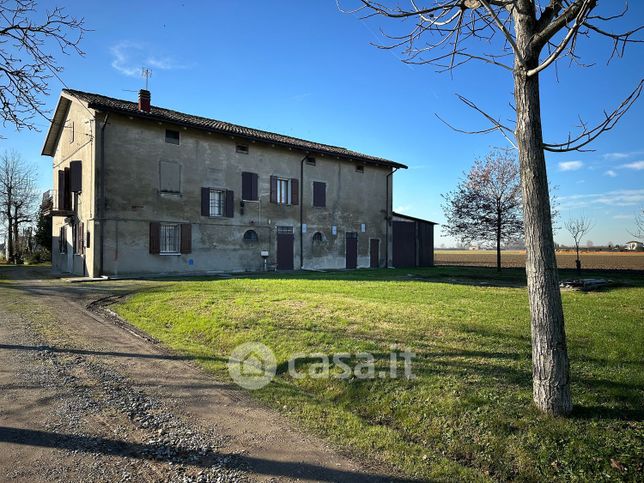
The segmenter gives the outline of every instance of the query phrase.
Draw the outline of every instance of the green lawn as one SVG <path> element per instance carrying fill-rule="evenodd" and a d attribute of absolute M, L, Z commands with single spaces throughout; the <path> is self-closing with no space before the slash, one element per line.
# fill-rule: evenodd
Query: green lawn
<path fill-rule="evenodd" d="M 371 352 L 379 356 L 378 364 L 384 368 L 391 347 L 412 349 L 417 355 L 412 365 L 416 379 L 339 380 L 335 379 L 293 379 L 283 370 L 271 384 L 252 394 L 348 452 L 385 463 L 402 475 L 421 479 L 580 480 L 639 479 L 643 470 L 644 363 L 644 284 L 641 275 L 617 275 L 621 285 L 598 293 L 564 292 L 563 296 L 572 369 L 575 412 L 568 420 L 540 415 L 531 405 L 530 331 L 527 295 L 520 270 L 506 270 L 500 276 L 488 269 L 438 268 L 411 270 L 385 270 L 302 274 L 216 280 L 167 281 L 141 290 L 114 307 L 120 315 L 181 353 L 190 355 L 222 379 L 228 379 L 225 362 L 233 347 L 245 341 L 261 341 L 273 349 L 283 364 L 293 352 Z"/>

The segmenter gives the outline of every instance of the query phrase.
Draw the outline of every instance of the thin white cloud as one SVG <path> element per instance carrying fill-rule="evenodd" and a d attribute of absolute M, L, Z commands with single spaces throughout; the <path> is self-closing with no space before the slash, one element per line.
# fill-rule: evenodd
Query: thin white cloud
<path fill-rule="evenodd" d="M 608 169 L 604 174 L 605 175 L 611 177 L 616 177 L 617 175 L 617 173 L 613 170 Z"/>
<path fill-rule="evenodd" d="M 122 41 L 109 48 L 113 58 L 111 65 L 115 69 L 124 75 L 131 77 L 141 77 L 142 68 L 147 67 L 153 70 L 168 70 L 185 69 L 187 66 L 168 56 L 163 57 L 159 57 L 150 52 L 150 48 L 146 44 L 130 41 Z"/>
<path fill-rule="evenodd" d="M 132 63 L 132 51 L 138 51 L 142 49 L 142 45 L 127 41 L 123 41 L 111 47 L 110 52 L 112 53 L 113 59 L 111 64 L 113 68 L 127 76 L 133 77 L 140 76 L 141 72 L 141 65 L 135 66 Z"/>
<path fill-rule="evenodd" d="M 635 217 L 634 215 L 630 214 L 618 214 L 613 216 L 613 219 L 634 219 Z"/>
<path fill-rule="evenodd" d="M 398 213 L 404 213 L 410 210 L 412 206 L 410 205 L 400 205 L 396 207 L 392 210 Z"/>
<path fill-rule="evenodd" d="M 618 161 L 630 158 L 630 157 L 638 155 L 643 153 L 643 151 L 631 151 L 629 152 L 612 152 L 604 154 L 603 157 L 604 159 Z"/>
<path fill-rule="evenodd" d="M 644 170 L 644 160 L 640 161 L 637 161 L 621 165 L 620 167 L 623 168 L 637 170 Z"/>
<path fill-rule="evenodd" d="M 621 190 L 616 190 L 603 193 L 583 194 L 563 196 L 559 197 L 560 209 L 566 209 L 593 208 L 598 207 L 611 207 L 634 206 L 644 203 L 644 189 L 625 189 Z"/>
<path fill-rule="evenodd" d="M 573 171 L 581 169 L 583 166 L 583 162 L 581 161 L 566 161 L 564 162 L 559 162 L 558 165 L 560 171 Z"/>
<path fill-rule="evenodd" d="M 614 152 L 610 153 L 607 153 L 603 155 L 604 160 L 605 159 L 612 160 L 621 160 L 626 159 L 630 157 L 630 153 L 620 152 Z"/>

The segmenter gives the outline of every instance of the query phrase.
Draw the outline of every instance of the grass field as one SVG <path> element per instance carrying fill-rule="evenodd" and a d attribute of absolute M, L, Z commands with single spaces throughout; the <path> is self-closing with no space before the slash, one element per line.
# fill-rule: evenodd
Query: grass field
<path fill-rule="evenodd" d="M 230 380 L 224 363 L 235 346 L 246 341 L 261 341 L 273 349 L 280 364 L 297 352 L 370 352 L 377 355 L 379 367 L 385 368 L 391 347 L 412 349 L 416 354 L 412 367 L 416 379 L 293 379 L 283 370 L 271 384 L 251 394 L 346 451 L 388 465 L 401 475 L 426 480 L 538 480 L 559 479 L 583 481 L 640 479 L 644 466 L 644 368 L 642 352 L 644 345 L 644 281 L 641 277 L 615 274 L 624 286 L 591 293 L 563 292 L 573 381 L 574 415 L 566 419 L 541 416 L 531 405 L 530 332 L 526 290 L 522 270 L 506 270 L 499 276 L 491 269 L 438 267 L 433 269 L 361 271 L 286 275 L 220 280 L 167 281 L 134 294 L 113 308 L 123 317 L 181 353 L 192 356 L 221 379 Z"/>
<path fill-rule="evenodd" d="M 609 270 L 644 270 L 644 252 L 583 252 L 580 257 L 583 268 Z M 491 267 L 496 266 L 496 252 L 492 250 L 435 250 L 435 264 L 440 265 L 472 266 Z M 502 251 L 502 267 L 525 267 L 525 252 L 517 250 Z M 563 252 L 557 252 L 557 264 L 559 268 L 575 269 L 576 254 L 570 250 Z"/>

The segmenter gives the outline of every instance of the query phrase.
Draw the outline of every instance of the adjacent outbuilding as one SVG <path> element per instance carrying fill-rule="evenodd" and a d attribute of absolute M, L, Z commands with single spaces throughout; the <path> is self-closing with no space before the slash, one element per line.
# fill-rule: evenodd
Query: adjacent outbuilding
<path fill-rule="evenodd" d="M 392 264 L 395 268 L 418 267 L 430 267 L 434 265 L 434 227 L 436 223 L 431 221 L 402 214 L 393 212 L 391 221 L 392 233 Z"/>

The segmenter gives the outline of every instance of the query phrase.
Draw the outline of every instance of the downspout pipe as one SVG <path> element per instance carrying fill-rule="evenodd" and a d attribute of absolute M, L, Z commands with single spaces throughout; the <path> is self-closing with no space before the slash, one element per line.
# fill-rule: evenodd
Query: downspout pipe
<path fill-rule="evenodd" d="M 300 218 L 300 234 L 299 238 L 300 246 L 300 270 L 302 270 L 304 265 L 303 250 L 303 220 L 304 216 L 303 212 L 304 200 L 304 163 L 309 157 L 308 153 L 300 162 L 300 194 L 299 198 L 300 212 L 299 214 Z"/>
<path fill-rule="evenodd" d="M 100 225 L 99 229 L 100 237 L 99 277 L 104 275 L 104 236 L 105 214 L 105 163 L 105 129 L 109 121 L 110 113 L 106 113 L 104 121 L 101 127 L 100 154 L 100 198 L 99 207 L 100 211 L 99 220 Z"/>
<path fill-rule="evenodd" d="M 389 268 L 389 228 L 391 216 L 390 204 L 390 179 L 392 176 L 399 168 L 395 166 L 391 172 L 386 175 L 386 208 L 385 212 L 386 232 L 385 249 L 386 259 L 385 268 Z M 391 196 L 391 200 L 394 198 Z"/>

